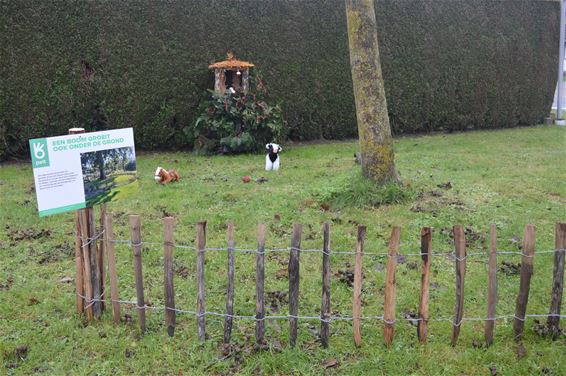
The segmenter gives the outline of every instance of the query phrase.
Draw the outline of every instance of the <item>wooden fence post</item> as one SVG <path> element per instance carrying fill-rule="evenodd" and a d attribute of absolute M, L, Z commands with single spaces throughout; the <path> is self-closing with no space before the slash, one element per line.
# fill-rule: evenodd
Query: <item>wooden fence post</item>
<path fill-rule="evenodd" d="M 485 338 L 487 346 L 490 346 L 493 342 L 493 336 L 495 323 L 497 296 L 497 256 L 496 254 L 497 244 L 496 225 L 491 223 L 490 228 L 490 249 L 488 265 L 489 270 L 488 275 L 487 318 L 485 324 Z"/>
<path fill-rule="evenodd" d="M 106 214 L 104 220 L 104 230 L 105 228 L 104 238 L 105 248 L 107 252 L 108 267 L 108 271 L 110 282 L 110 290 L 112 306 L 112 311 L 113 321 L 115 324 L 119 323 L 121 319 L 119 297 L 119 293 L 117 281 L 117 276 L 115 252 L 113 238 L 112 216 L 110 214 Z"/>
<path fill-rule="evenodd" d="M 97 260 L 99 268 L 99 280 L 101 296 L 106 297 L 109 295 L 106 291 L 106 283 L 105 279 L 106 277 L 104 257 L 105 251 L 105 241 L 101 241 L 96 243 L 98 244 L 97 251 Z M 107 207 L 106 203 L 100 204 L 100 231 L 105 231 L 104 222 L 107 211 Z M 105 308 L 105 298 L 100 303 L 100 308 L 103 312 Z"/>
<path fill-rule="evenodd" d="M 75 211 L 75 218 L 74 222 L 75 226 L 75 270 L 76 274 L 75 278 L 76 292 L 76 309 L 79 314 L 84 312 L 85 300 L 82 296 L 85 296 L 85 291 L 84 274 L 83 270 L 84 266 L 82 241 L 81 238 L 86 239 L 87 238 L 81 236 L 81 231 L 80 220 L 81 212 L 85 210 L 83 209 Z M 84 128 L 72 128 L 68 130 L 68 135 L 83 133 L 85 132 Z"/>
<path fill-rule="evenodd" d="M 90 261 L 92 284 L 93 300 L 94 298 L 93 307 L 94 318 L 100 319 L 102 311 L 101 309 L 100 268 L 98 263 L 99 259 L 98 253 L 97 238 L 99 234 L 96 233 L 96 225 L 94 208 L 86 208 L 88 221 L 89 237 L 88 243 L 90 254 Z"/>
<path fill-rule="evenodd" d="M 264 301 L 264 263 L 265 241 L 265 224 L 261 223 L 258 226 L 258 245 L 256 257 L 256 317 L 255 328 L 256 344 L 260 347 L 264 342 L 264 322 L 263 320 L 265 316 Z"/>
<path fill-rule="evenodd" d="M 353 334 L 355 346 L 360 348 L 361 344 L 361 305 L 362 283 L 362 258 L 364 250 L 364 239 L 366 230 L 366 226 L 358 226 L 358 230 L 356 250 L 354 272 L 353 302 Z"/>
<path fill-rule="evenodd" d="M 82 251 L 83 271 L 84 293 L 85 298 L 84 307 L 88 321 L 92 321 L 94 317 L 92 300 L 93 298 L 93 292 L 90 259 L 90 250 L 88 242 L 89 237 L 88 222 L 88 217 L 86 209 L 79 210 L 79 215 L 81 235 L 81 245 Z"/>
<path fill-rule="evenodd" d="M 419 305 L 419 320 L 417 326 L 418 339 L 420 343 L 426 343 L 427 339 L 427 334 L 429 314 L 429 304 L 428 306 L 429 294 L 430 266 L 432 254 L 432 228 L 426 227 L 421 230 L 421 291 Z"/>
<path fill-rule="evenodd" d="M 201 221 L 197 223 L 197 235 L 196 239 L 197 245 L 197 264 L 196 271 L 197 293 L 197 332 L 199 341 L 203 341 L 206 339 L 205 320 L 205 291 L 204 278 L 205 258 L 206 236 L 206 221 Z"/>
<path fill-rule="evenodd" d="M 453 228 L 455 251 L 455 280 L 456 284 L 455 291 L 456 298 L 453 328 L 452 339 L 451 346 L 456 346 L 459 335 L 463 317 L 464 303 L 464 287 L 466 264 L 466 241 L 463 227 L 458 225 Z"/>
<path fill-rule="evenodd" d="M 141 247 L 141 227 L 139 215 L 130 215 L 130 221 L 131 243 L 134 259 L 135 281 L 137 300 L 137 308 L 140 328 L 142 335 L 145 331 L 145 305 L 143 281 Z"/>
<path fill-rule="evenodd" d="M 169 336 L 173 337 L 175 332 L 176 320 L 175 302 L 174 283 L 173 257 L 174 233 L 174 217 L 163 218 L 164 232 L 164 278 L 165 300 L 165 325 Z"/>
<path fill-rule="evenodd" d="M 79 314 L 84 313 L 84 300 L 83 296 L 85 296 L 84 287 L 83 272 L 82 243 L 81 238 L 80 215 L 78 211 L 77 211 L 74 218 L 75 228 L 75 274 L 76 296 L 76 309 Z"/>
<path fill-rule="evenodd" d="M 547 325 L 553 340 L 559 339 L 560 331 L 560 316 L 563 292 L 566 245 L 566 223 L 557 223 L 555 227 L 555 250 L 554 259 L 553 280 L 551 298 L 551 302 L 549 312 L 550 316 L 547 320 Z"/>
<path fill-rule="evenodd" d="M 228 261 L 227 289 L 226 298 L 226 314 L 224 322 L 224 335 L 223 339 L 224 343 L 229 344 L 230 340 L 232 328 L 233 316 L 233 306 L 234 284 L 234 221 L 229 221 L 227 225 Z"/>
<path fill-rule="evenodd" d="M 395 225 L 392 230 L 388 248 L 388 258 L 385 284 L 384 303 L 384 344 L 387 346 L 391 345 L 394 337 L 395 308 L 396 306 L 396 282 L 395 278 L 397 261 L 397 257 L 400 240 L 400 228 Z"/>
<path fill-rule="evenodd" d="M 516 341 L 521 341 L 524 327 L 524 322 L 526 318 L 526 311 L 528 300 L 530 285 L 530 281 L 533 270 L 533 260 L 535 249 L 535 226 L 531 225 L 526 225 L 524 230 L 523 249 L 523 254 L 521 264 L 519 293 L 517 297 L 514 323 L 513 328 Z"/>
<path fill-rule="evenodd" d="M 299 289 L 299 260 L 301 243 L 302 227 L 300 224 L 294 224 L 288 269 L 289 277 L 289 304 L 290 346 L 295 347 L 297 336 L 297 322 Z"/>
<path fill-rule="evenodd" d="M 322 277 L 322 290 L 321 313 L 321 324 L 320 335 L 321 343 L 324 348 L 328 348 L 329 336 L 329 321 L 331 317 L 330 306 L 330 295 L 331 275 L 330 252 L 330 226 L 327 222 L 323 224 L 323 244 Z"/>

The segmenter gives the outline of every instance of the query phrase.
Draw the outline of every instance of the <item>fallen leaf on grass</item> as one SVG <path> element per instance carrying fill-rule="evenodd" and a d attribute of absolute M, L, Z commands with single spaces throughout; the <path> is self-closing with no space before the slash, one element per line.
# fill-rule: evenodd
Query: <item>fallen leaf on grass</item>
<path fill-rule="evenodd" d="M 339 366 L 339 363 L 337 359 L 327 359 L 322 362 L 322 366 L 325 368 L 330 368 Z"/>
<path fill-rule="evenodd" d="M 519 343 L 517 347 L 516 353 L 517 351 L 517 357 L 520 359 L 526 356 L 527 354 L 527 352 L 523 344 L 524 343 Z"/>
<path fill-rule="evenodd" d="M 478 349 L 478 348 L 482 348 L 483 347 L 483 343 L 481 342 L 476 339 L 475 338 L 472 342 L 472 347 Z"/>
<path fill-rule="evenodd" d="M 276 271 L 276 278 L 279 279 L 284 279 L 288 278 L 288 270 L 287 268 L 283 268 Z"/>
<path fill-rule="evenodd" d="M 35 305 L 39 303 L 39 300 L 34 297 L 33 297 L 28 300 L 28 305 Z"/>
<path fill-rule="evenodd" d="M 175 271 L 180 277 L 185 279 L 188 277 L 189 273 L 190 272 L 188 267 L 183 266 L 179 266 Z"/>

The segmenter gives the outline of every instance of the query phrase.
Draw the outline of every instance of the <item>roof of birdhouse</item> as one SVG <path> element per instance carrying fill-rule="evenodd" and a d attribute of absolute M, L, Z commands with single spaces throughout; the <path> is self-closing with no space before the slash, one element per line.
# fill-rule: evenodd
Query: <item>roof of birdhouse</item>
<path fill-rule="evenodd" d="M 227 60 L 214 63 L 214 64 L 209 65 L 209 69 L 245 69 L 254 67 L 254 64 L 249 62 L 236 59 L 232 53 L 227 53 Z"/>

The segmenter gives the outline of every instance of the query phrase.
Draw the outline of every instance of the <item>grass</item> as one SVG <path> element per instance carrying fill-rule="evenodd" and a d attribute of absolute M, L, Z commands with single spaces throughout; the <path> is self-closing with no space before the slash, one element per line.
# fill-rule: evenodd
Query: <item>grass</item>
<path fill-rule="evenodd" d="M 86 203 L 88 207 L 90 207 L 111 201 L 112 200 L 118 200 L 136 193 L 139 187 L 138 181 L 134 175 L 123 174 L 125 175 L 117 175 L 108 177 L 103 180 L 99 180 L 99 179 L 85 183 L 85 193 L 88 189 L 88 193 L 86 195 Z"/>
<path fill-rule="evenodd" d="M 396 162 L 404 182 L 403 189 L 391 192 L 360 188 L 359 166 L 353 163 L 356 142 L 285 146 L 280 172 L 270 174 L 262 170 L 263 155 L 200 157 L 185 153 L 154 153 L 138 155 L 139 194 L 107 206 L 113 214 L 116 239 L 129 239 L 128 214 L 142 215 L 142 239 L 149 242 L 162 242 L 162 216 L 175 215 L 175 241 L 193 245 L 197 220 L 208 220 L 208 247 L 225 247 L 226 220 L 233 219 L 236 224 L 236 247 L 255 248 L 257 222 L 267 224 L 267 248 L 288 247 L 293 222 L 303 223 L 303 248 L 321 248 L 321 223 L 330 221 L 332 250 L 353 250 L 357 224 L 367 225 L 366 251 L 384 253 L 392 225 L 402 226 L 400 253 L 418 253 L 420 227 L 434 226 L 433 249 L 439 252 L 452 252 L 451 226 L 460 223 L 468 228 L 469 253 L 485 250 L 488 224 L 497 223 L 500 250 L 519 250 L 524 224 L 537 225 L 537 251 L 550 250 L 554 245 L 554 223 L 566 220 L 565 130 L 559 127 L 530 127 L 510 130 L 400 138 L 395 142 Z M 83 317 L 74 313 L 74 285 L 60 280 L 74 275 L 73 213 L 38 218 L 30 164 L 22 163 L 0 167 L 0 335 L 1 373 L 12 374 L 280 374 L 487 375 L 493 366 L 499 375 L 564 374 L 566 364 L 564 335 L 556 343 L 537 334 L 534 319 L 527 320 L 525 331 L 526 355 L 518 359 L 511 321 L 497 322 L 494 346 L 483 347 L 483 322 L 464 322 L 457 347 L 450 347 L 451 324 L 447 322 L 431 322 L 428 345 L 417 345 L 415 327 L 404 321 L 398 323 L 392 349 L 382 346 L 382 322 L 370 320 L 362 321 L 362 348 L 354 348 L 350 322 L 332 322 L 329 349 L 321 349 L 316 340 L 319 321 L 299 321 L 298 347 L 288 348 L 288 323 L 282 320 L 266 322 L 268 350 L 253 352 L 253 321 L 235 320 L 233 332 L 233 356 L 224 357 L 221 347 L 222 319 L 207 315 L 207 332 L 210 338 L 205 343 L 197 343 L 195 317 L 180 314 L 175 337 L 167 338 L 162 311 L 148 312 L 146 335 L 139 336 L 135 311 L 125 306 L 122 312 L 132 316 L 134 322 L 113 326 L 108 310 L 101 321 L 86 325 Z M 454 309 L 454 262 L 438 256 L 432 260 L 431 318 L 451 317 Z M 318 316 L 320 308 L 321 255 L 304 252 L 301 257 L 300 315 Z M 485 258 L 469 258 L 466 277 L 465 317 L 484 317 L 487 283 Z M 362 316 L 382 315 L 385 259 L 365 257 Z M 196 299 L 194 252 L 175 248 L 176 307 L 194 311 Z M 421 262 L 414 256 L 397 268 L 397 314 L 417 312 Z M 235 314 L 254 314 L 255 259 L 252 254 L 236 254 Z M 206 310 L 223 312 L 225 303 L 226 253 L 212 252 L 206 254 Z M 536 256 L 527 313 L 547 313 L 552 279 L 552 254 Z M 162 246 L 143 246 L 145 297 L 154 306 L 163 306 Z M 135 300 L 132 255 L 126 244 L 116 244 L 121 299 Z M 288 254 L 272 253 L 266 257 L 266 292 L 288 291 L 288 281 L 284 276 Z M 513 314 L 519 283 L 518 274 L 499 272 L 498 314 Z M 336 272 L 332 280 L 332 307 L 334 314 L 351 315 L 351 289 Z M 157 165 L 177 169 L 182 175 L 181 182 L 163 186 L 154 184 L 153 173 Z M 353 257 L 335 254 L 332 259 L 333 272 L 352 269 Z M 267 315 L 287 314 L 287 303 L 266 298 Z M 498 262 L 520 263 L 518 255 L 499 255 Z M 323 361 L 336 358 L 340 365 L 325 370 Z M 249 184 L 241 182 L 244 175 L 253 177 Z M 269 180 L 261 184 L 254 180 L 263 176 Z"/>

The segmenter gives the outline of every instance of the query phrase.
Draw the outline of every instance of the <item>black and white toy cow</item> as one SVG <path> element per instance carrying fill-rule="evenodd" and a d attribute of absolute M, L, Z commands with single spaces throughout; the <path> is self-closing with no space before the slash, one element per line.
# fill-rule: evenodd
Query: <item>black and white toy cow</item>
<path fill-rule="evenodd" d="M 266 171 L 270 171 L 274 170 L 275 171 L 279 169 L 280 163 L 279 153 L 280 151 L 281 153 L 282 149 L 278 144 L 272 143 L 268 143 L 270 144 L 266 144 L 266 149 L 268 150 L 268 154 L 266 156 L 266 160 L 265 169 Z"/>

